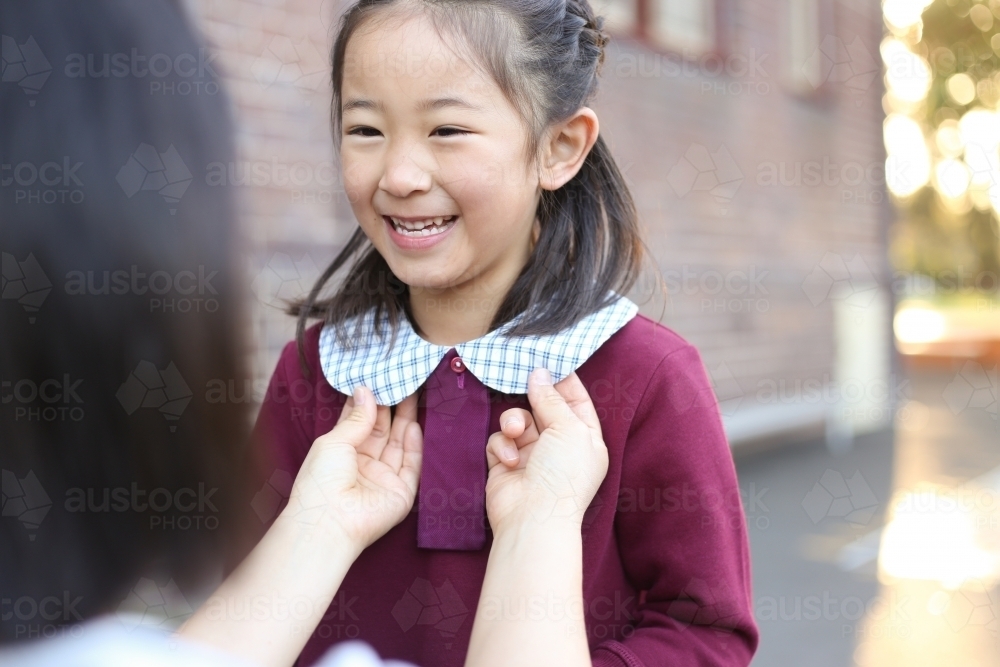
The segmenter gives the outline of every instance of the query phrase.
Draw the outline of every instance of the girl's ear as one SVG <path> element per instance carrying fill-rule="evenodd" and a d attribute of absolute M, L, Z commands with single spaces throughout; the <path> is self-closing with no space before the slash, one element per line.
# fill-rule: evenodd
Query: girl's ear
<path fill-rule="evenodd" d="M 588 107 L 583 106 L 568 119 L 550 128 L 545 140 L 543 150 L 541 187 L 548 190 L 556 190 L 569 181 L 578 173 L 599 135 L 599 122 L 596 113 Z"/>

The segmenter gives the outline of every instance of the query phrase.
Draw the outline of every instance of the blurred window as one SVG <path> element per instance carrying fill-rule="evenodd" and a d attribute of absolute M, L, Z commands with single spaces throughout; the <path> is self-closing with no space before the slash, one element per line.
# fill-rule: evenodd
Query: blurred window
<path fill-rule="evenodd" d="M 821 45 L 821 10 L 819 0 L 787 0 L 788 5 L 785 17 L 786 31 L 785 66 L 788 83 L 792 89 L 801 92 L 810 92 L 816 90 L 821 84 L 823 79 Z"/>
<path fill-rule="evenodd" d="M 714 50 L 716 43 L 716 0 L 647 0 L 649 4 L 649 22 L 647 32 L 654 43 L 661 47 L 674 51 L 695 55 Z"/>
<path fill-rule="evenodd" d="M 627 34 L 634 34 L 638 25 L 638 6 L 639 0 L 593 0 L 591 4 L 596 14 L 605 17 L 605 30 L 610 33 Z"/>

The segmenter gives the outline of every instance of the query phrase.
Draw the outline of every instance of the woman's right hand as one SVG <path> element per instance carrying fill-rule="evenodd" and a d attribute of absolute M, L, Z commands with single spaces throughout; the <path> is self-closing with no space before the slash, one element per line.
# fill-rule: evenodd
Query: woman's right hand
<path fill-rule="evenodd" d="M 415 502 L 422 460 L 422 434 L 417 419 L 417 394 L 412 395 L 398 405 L 391 419 L 389 407 L 376 405 L 374 394 L 362 385 L 345 403 L 337 425 L 328 433 L 315 439 L 296 477 L 284 516 L 332 530 L 360 552 L 405 518 Z"/>
<path fill-rule="evenodd" d="M 260 665 L 292 665 L 321 620 L 349 569 L 362 550 L 402 520 L 413 506 L 420 474 L 423 435 L 416 421 L 416 395 L 407 398 L 396 408 L 395 417 L 390 419 L 390 407 L 378 406 L 370 389 L 361 386 L 346 403 L 337 426 L 314 441 L 295 479 L 289 501 L 256 547 L 205 603 L 179 628 L 177 635 L 222 649 Z M 301 614 L 231 614 L 235 601 L 299 600 Z"/>
<path fill-rule="evenodd" d="M 515 408 L 504 412 L 500 417 L 501 430 L 490 437 L 487 447 L 489 474 L 486 490 L 486 505 L 489 519 L 495 533 L 509 525 L 529 520 L 545 522 L 552 518 L 566 519 L 579 526 L 608 470 L 608 455 L 597 414 L 589 395 L 577 375 L 572 373 L 554 386 L 547 370 L 538 368 L 529 376 L 528 396 L 532 411 Z"/>

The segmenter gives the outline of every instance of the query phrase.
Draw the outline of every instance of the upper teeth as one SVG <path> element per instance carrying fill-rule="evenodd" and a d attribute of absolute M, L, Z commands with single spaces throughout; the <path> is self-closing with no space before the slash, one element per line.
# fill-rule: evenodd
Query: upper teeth
<path fill-rule="evenodd" d="M 425 227 L 439 225 L 445 220 L 452 216 L 448 216 L 446 217 L 440 217 L 432 218 L 420 221 L 410 222 L 405 221 L 394 218 L 390 218 L 395 226 L 404 228 L 408 230 L 417 231 L 424 229 Z"/>

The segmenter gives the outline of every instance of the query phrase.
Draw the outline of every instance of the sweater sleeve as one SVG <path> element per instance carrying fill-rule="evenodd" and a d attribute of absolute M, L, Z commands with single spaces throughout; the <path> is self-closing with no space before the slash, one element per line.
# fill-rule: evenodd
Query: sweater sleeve
<path fill-rule="evenodd" d="M 308 405 L 294 398 L 308 394 L 300 390 L 294 391 L 299 385 L 307 386 L 297 365 L 299 356 L 295 344 L 291 341 L 284 349 L 269 383 L 254 426 L 254 439 L 266 454 L 269 466 L 269 472 L 290 475 L 293 480 L 312 443 L 305 417 L 310 414 Z"/>
<path fill-rule="evenodd" d="M 640 593 L 633 634 L 621 640 L 610 640 L 596 646 L 592 655 L 594 667 L 715 666 L 746 666 L 757 648 L 759 636 L 752 612 L 750 560 L 746 526 L 733 460 L 722 426 L 717 403 L 700 356 L 694 346 L 686 345 L 662 358 L 638 403 L 624 450 L 615 531 L 625 575 Z"/>

